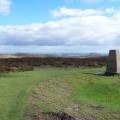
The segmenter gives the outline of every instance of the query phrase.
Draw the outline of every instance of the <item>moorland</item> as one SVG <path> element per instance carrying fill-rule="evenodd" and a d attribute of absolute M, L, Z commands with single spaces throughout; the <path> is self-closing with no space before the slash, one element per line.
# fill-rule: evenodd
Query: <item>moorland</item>
<path fill-rule="evenodd" d="M 119 120 L 120 118 L 120 75 L 108 76 L 104 75 L 106 62 L 107 58 L 105 57 L 96 58 L 89 57 L 91 58 L 54 58 L 50 57 L 48 58 L 28 57 L 23 58 L 5 58 L 0 59 L 0 120 Z"/>

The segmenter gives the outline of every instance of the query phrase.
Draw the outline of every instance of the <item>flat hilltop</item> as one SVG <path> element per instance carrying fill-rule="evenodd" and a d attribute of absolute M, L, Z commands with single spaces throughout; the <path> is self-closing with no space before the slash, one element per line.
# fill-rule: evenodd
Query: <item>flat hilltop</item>
<path fill-rule="evenodd" d="M 59 53 L 55 54 L 35 54 L 21 53 L 17 53 L 15 54 L 0 54 L 0 59 L 3 58 L 17 58 L 32 57 L 59 57 L 74 58 L 80 58 L 95 57 L 103 57 L 107 56 L 107 54 L 93 53 L 80 53 L 82 54 L 78 53 L 61 53 L 57 54 Z"/>
<path fill-rule="evenodd" d="M 5 73 L 0 75 L 0 120 L 120 120 L 120 76 L 104 76 L 105 69 L 104 67 L 100 68 L 74 68 L 70 67 L 68 68 L 40 68 L 33 71 Z"/>
<path fill-rule="evenodd" d="M 27 54 L 0 54 L 0 59 L 11 58 L 19 58 L 32 57 L 45 57 L 41 55 L 37 55 Z"/>
<path fill-rule="evenodd" d="M 0 59 L 11 58 L 19 58 L 19 56 L 11 55 L 2 55 L 1 53 L 0 58 Z"/>

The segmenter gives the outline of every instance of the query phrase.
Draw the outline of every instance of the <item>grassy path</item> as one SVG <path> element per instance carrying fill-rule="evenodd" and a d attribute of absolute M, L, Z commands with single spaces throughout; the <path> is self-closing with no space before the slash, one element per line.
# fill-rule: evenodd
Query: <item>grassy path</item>
<path fill-rule="evenodd" d="M 12 73 L 5 75 L 2 77 L 0 77 L 0 120 L 21 120 L 22 118 L 21 113 L 22 115 L 22 109 L 24 109 L 24 104 L 26 104 L 27 98 L 27 91 L 31 86 L 36 84 L 37 82 L 42 81 L 40 80 L 44 77 L 44 73 L 41 72 L 40 74 L 36 72 L 36 74 L 33 73 L 35 72 L 21 72 L 19 73 Z"/>
<path fill-rule="evenodd" d="M 119 120 L 120 118 L 120 76 L 105 76 L 97 75 L 96 73 L 100 72 L 104 72 L 104 68 L 89 68 L 85 69 L 75 68 L 48 68 L 44 69 L 40 69 L 39 71 L 23 72 L 11 73 L 0 77 L 0 120 L 20 120 L 29 119 L 28 115 L 25 119 L 24 116 L 25 114 L 29 113 L 33 114 L 37 112 L 59 112 L 61 111 L 69 114 L 73 116 L 81 116 L 85 118 L 88 118 L 102 120 L 106 119 L 111 120 Z"/>

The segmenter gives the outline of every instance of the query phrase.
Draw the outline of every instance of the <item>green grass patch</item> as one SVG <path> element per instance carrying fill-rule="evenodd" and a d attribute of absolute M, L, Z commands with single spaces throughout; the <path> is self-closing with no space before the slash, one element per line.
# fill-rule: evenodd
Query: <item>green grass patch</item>
<path fill-rule="evenodd" d="M 85 118 L 89 118 L 99 120 L 103 120 L 107 119 L 112 120 L 120 120 L 120 76 L 105 76 L 97 73 L 104 73 L 106 68 L 42 68 L 37 71 L 23 72 L 10 73 L 5 75 L 0 76 L 0 120 L 29 120 L 30 115 L 41 112 L 64 112 L 70 115 L 75 116 L 81 116 Z"/>

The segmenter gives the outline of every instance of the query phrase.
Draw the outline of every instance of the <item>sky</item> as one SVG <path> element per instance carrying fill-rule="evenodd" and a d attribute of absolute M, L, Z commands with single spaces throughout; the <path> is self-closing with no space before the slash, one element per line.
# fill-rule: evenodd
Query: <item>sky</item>
<path fill-rule="evenodd" d="M 93 53 L 91 52 L 107 53 L 111 49 L 120 49 L 120 0 L 0 0 L 0 53 L 36 53 L 34 54 L 43 53 Z"/>

